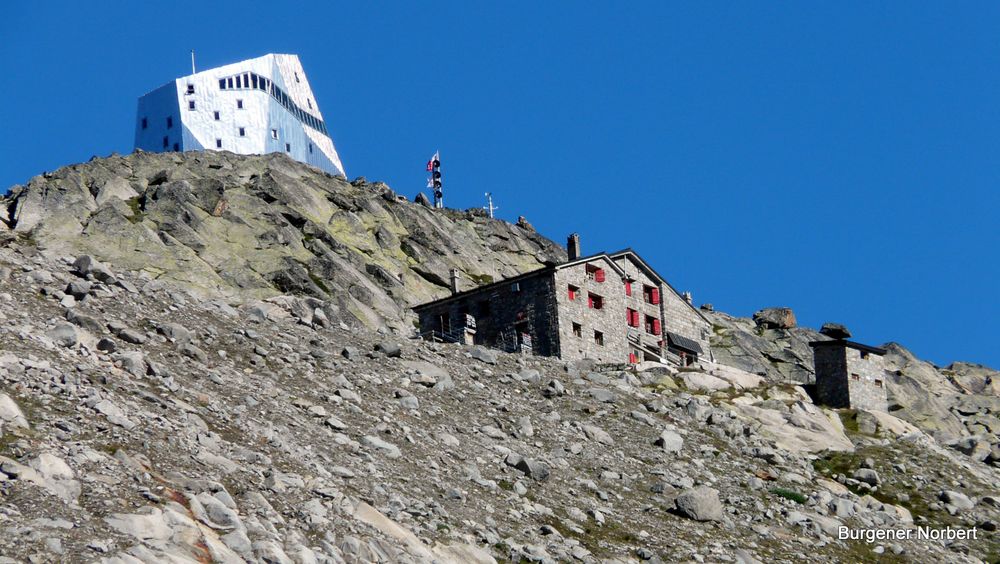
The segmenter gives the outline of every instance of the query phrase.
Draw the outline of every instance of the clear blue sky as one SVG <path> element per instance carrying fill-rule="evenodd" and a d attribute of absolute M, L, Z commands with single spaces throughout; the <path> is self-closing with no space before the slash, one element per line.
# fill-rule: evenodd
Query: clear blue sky
<path fill-rule="evenodd" d="M 679 289 L 732 314 L 749 315 L 763 306 L 792 306 L 804 326 L 839 320 L 865 343 L 897 341 L 936 363 L 966 360 L 1000 367 L 996 330 L 1000 313 L 997 215 L 1000 143 L 1000 3 L 875 3 L 507 2 L 483 3 L 335 2 L 75 2 L 9 3 L 0 9 L 0 73 L 3 95 L 0 185 L 6 187 L 63 165 L 132 149 L 136 97 L 190 70 L 189 49 L 194 48 L 203 69 L 273 52 L 299 53 L 349 175 L 381 180 L 411 198 L 425 185 L 424 163 L 436 148 L 443 154 L 447 204 L 454 207 L 482 206 L 486 190 L 493 192 L 503 218 L 527 217 L 542 233 L 561 243 L 570 231 L 581 232 L 585 252 L 633 246 Z"/>

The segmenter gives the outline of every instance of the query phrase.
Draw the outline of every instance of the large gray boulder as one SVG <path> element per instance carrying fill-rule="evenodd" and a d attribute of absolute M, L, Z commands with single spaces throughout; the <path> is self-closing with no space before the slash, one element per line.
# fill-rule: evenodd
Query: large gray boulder
<path fill-rule="evenodd" d="M 721 521 L 724 514 L 723 508 L 718 496 L 718 491 L 705 485 L 685 490 L 674 500 L 677 511 L 684 516 L 697 521 Z"/>

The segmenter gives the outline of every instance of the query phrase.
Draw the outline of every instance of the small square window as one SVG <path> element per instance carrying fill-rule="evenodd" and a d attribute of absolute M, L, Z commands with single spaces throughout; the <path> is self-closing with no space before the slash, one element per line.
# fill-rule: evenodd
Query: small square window
<path fill-rule="evenodd" d="M 164 149 L 166 149 L 168 146 L 169 148 L 169 140 L 168 136 L 164 136 L 162 140 L 162 144 Z"/>
<path fill-rule="evenodd" d="M 875 387 L 882 388 L 883 386 L 883 381 L 878 379 L 874 380 Z"/>
<path fill-rule="evenodd" d="M 244 108 L 243 101 L 242 99 L 238 99 L 237 102 L 237 107 L 238 109 L 242 109 Z"/>
<path fill-rule="evenodd" d="M 577 300 L 576 299 L 579 294 L 579 287 L 572 285 L 568 285 L 568 299 L 571 301 Z"/>
<path fill-rule="evenodd" d="M 576 337 L 582 338 L 582 325 L 576 322 L 572 323 L 572 327 L 573 335 Z"/>
<path fill-rule="evenodd" d="M 240 127 L 238 131 L 239 131 L 239 136 L 244 137 L 245 135 L 245 129 L 244 127 Z"/>
<path fill-rule="evenodd" d="M 193 84 L 187 84 L 187 94 L 194 94 L 195 92 L 195 88 Z"/>
<path fill-rule="evenodd" d="M 195 110 L 196 104 L 194 100 L 190 100 L 188 103 L 189 110 Z"/>
<path fill-rule="evenodd" d="M 143 117 L 141 121 L 141 128 L 144 130 L 148 128 L 148 122 L 147 118 Z"/>
<path fill-rule="evenodd" d="M 856 381 L 860 381 L 860 375 L 851 373 L 851 380 Z"/>
<path fill-rule="evenodd" d="M 218 148 L 222 148 L 222 139 L 217 138 L 216 141 L 216 147 Z"/>
<path fill-rule="evenodd" d="M 309 153 L 312 154 L 313 152 L 313 145 L 310 143 L 308 146 Z"/>
<path fill-rule="evenodd" d="M 594 330 L 594 340 L 596 345 L 603 346 L 604 344 L 604 336 L 602 332 Z"/>
<path fill-rule="evenodd" d="M 290 152 L 291 151 L 291 147 L 290 144 L 286 143 L 285 146 L 286 152 Z"/>
<path fill-rule="evenodd" d="M 271 129 L 271 135 L 272 139 L 278 139 L 278 130 L 276 129 Z"/>
<path fill-rule="evenodd" d="M 168 129 L 171 129 L 173 125 L 173 122 L 172 117 L 168 116 L 166 119 L 166 125 Z"/>
<path fill-rule="evenodd" d="M 215 111 L 214 114 L 214 120 L 219 121 L 220 119 L 220 113 L 219 111 Z"/>

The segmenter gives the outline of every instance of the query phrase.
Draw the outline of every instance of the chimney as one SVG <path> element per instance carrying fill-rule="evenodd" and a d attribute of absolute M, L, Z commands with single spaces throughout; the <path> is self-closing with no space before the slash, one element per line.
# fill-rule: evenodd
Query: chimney
<path fill-rule="evenodd" d="M 581 250 L 580 241 L 580 237 L 578 233 L 571 233 L 567 240 L 567 248 L 568 260 L 572 261 L 580 258 Z"/>
<path fill-rule="evenodd" d="M 459 284 L 458 286 L 459 278 L 459 271 L 456 269 L 450 269 L 450 285 L 451 291 L 453 295 L 459 293 Z"/>
<path fill-rule="evenodd" d="M 687 291 L 686 291 L 681 295 L 688 304 L 693 304 L 693 297 L 691 292 Z"/>

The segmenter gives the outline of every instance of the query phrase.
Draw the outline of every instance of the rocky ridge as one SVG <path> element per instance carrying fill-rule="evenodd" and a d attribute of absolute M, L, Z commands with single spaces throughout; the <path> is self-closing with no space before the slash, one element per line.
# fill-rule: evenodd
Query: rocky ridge
<path fill-rule="evenodd" d="M 383 183 L 334 177 L 279 153 L 247 157 L 219 151 L 184 153 L 138 153 L 100 158 L 33 177 L 25 185 L 13 187 L 3 203 L 7 212 L 0 226 L 26 237 L 52 256 L 87 254 L 117 267 L 142 272 L 158 280 L 174 283 L 201 296 L 239 301 L 291 293 L 323 299 L 341 320 L 375 329 L 390 326 L 398 331 L 412 326 L 411 306 L 448 294 L 451 268 L 459 270 L 465 288 L 537 268 L 548 262 L 565 260 L 565 251 L 534 231 L 525 221 L 517 225 L 487 218 L 482 211 L 438 210 L 406 201 Z"/>

